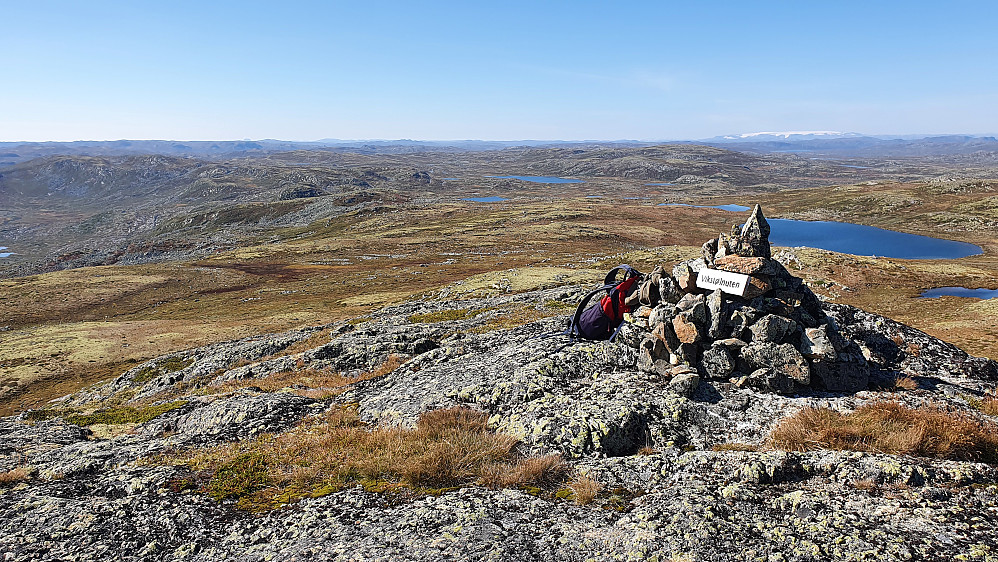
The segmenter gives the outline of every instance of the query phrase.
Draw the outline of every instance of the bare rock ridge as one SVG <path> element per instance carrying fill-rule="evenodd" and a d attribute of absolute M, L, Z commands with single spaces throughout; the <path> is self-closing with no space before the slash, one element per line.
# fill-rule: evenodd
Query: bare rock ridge
<path fill-rule="evenodd" d="M 994 421 L 973 407 L 998 383 L 998 366 L 905 325 L 848 306 L 821 302 L 769 254 L 765 219 L 757 208 L 746 225 L 707 244 L 702 258 L 655 271 L 636 298 L 643 303 L 615 342 L 572 342 L 547 335 L 565 328 L 564 308 L 577 304 L 584 287 L 564 287 L 460 301 L 422 300 L 385 308 L 355 321 L 221 343 L 153 359 L 108 382 L 64 397 L 44 412 L 0 419 L 0 475 L 23 474 L 0 483 L 0 559 L 7 560 L 492 560 L 969 560 L 993 558 L 998 534 L 998 467 L 983 463 L 844 451 L 787 452 L 764 447 L 773 424 L 808 406 L 845 411 L 876 401 L 894 400 L 910 406 L 935 403 L 975 419 Z M 458 405 L 488 413 L 490 428 L 519 438 L 524 453 L 561 453 L 574 472 L 601 483 L 603 491 L 594 506 L 538 497 L 526 489 L 469 488 L 405 500 L 350 487 L 262 514 L 238 511 L 195 490 L 177 490 L 171 483 L 191 475 L 188 468 L 162 461 L 164 454 L 250 441 L 294 426 L 342 403 L 355 403 L 360 419 L 370 424 L 412 425 L 422 412 Z M 320 399 L 294 380 L 276 391 L 263 390 L 275 375 L 325 368 L 352 378 L 383 363 L 391 354 L 407 358 L 399 367 L 372 379 L 355 381 L 342 394 Z M 707 269 L 749 275 L 757 292 L 741 296 L 697 289 L 696 276 Z M 130 407 L 153 413 L 125 426 L 99 414 Z M 541 319 L 510 328 L 501 321 L 512 312 L 530 311 Z M 896 393 L 893 382 L 908 376 L 919 388 Z"/>

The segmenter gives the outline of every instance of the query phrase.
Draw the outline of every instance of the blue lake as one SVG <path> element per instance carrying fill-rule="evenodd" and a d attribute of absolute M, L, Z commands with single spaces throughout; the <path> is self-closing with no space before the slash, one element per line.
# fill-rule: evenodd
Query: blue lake
<path fill-rule="evenodd" d="M 5 246 L 0 246 L 0 258 L 5 258 L 10 256 L 14 254 L 11 252 L 3 252 L 3 250 L 7 250 L 9 248 Z"/>
<path fill-rule="evenodd" d="M 775 246 L 805 246 L 856 255 L 911 259 L 951 259 L 981 254 L 983 249 L 973 244 L 887 230 L 864 225 L 830 221 L 805 221 L 785 219 L 767 219 L 771 226 L 770 243 Z"/>
<path fill-rule="evenodd" d="M 550 176 L 519 176 L 512 175 L 508 176 L 484 176 L 488 178 L 503 179 L 517 179 L 529 182 L 538 183 L 567 184 L 584 183 L 583 180 L 563 178 Z"/>
<path fill-rule="evenodd" d="M 506 201 L 507 199 L 502 197 L 494 196 L 490 196 L 486 197 L 479 197 L 465 198 L 461 200 L 468 201 L 488 203 Z"/>
<path fill-rule="evenodd" d="M 987 299 L 998 298 L 998 290 L 994 290 L 981 288 L 975 289 L 971 289 L 963 287 L 940 287 L 925 291 L 921 295 L 922 298 L 937 298 L 943 296 L 953 296 L 970 298 Z"/>
<path fill-rule="evenodd" d="M 733 212 L 741 212 L 750 210 L 750 207 L 734 204 L 728 204 L 713 206 L 684 204 L 680 203 L 663 203 L 659 206 L 682 206 L 700 208 L 713 208 Z"/>

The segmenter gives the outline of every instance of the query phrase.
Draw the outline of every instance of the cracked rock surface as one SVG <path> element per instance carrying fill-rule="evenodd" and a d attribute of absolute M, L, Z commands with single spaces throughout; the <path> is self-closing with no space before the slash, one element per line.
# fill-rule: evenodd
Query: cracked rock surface
<path fill-rule="evenodd" d="M 52 406 L 79 411 L 154 404 L 171 405 L 156 417 L 108 431 L 97 425 L 79 427 L 62 414 L 34 422 L 25 415 L 0 419 L 0 473 L 23 467 L 31 476 L 0 487 L 0 560 L 497 560 L 987 560 L 998 556 L 998 468 L 987 464 L 838 451 L 712 450 L 721 444 L 761 445 L 776 422 L 810 405 L 848 411 L 871 401 L 891 399 L 913 406 L 933 402 L 985 418 L 969 406 L 998 383 L 996 365 L 897 322 L 844 305 L 819 304 L 826 318 L 812 327 L 835 326 L 834 332 L 812 333 L 807 341 L 809 374 L 836 343 L 863 352 L 871 383 L 856 391 L 834 391 L 796 383 L 802 374 L 775 360 L 759 359 L 772 376 L 794 379 L 784 394 L 739 383 L 734 374 L 761 344 L 719 337 L 700 352 L 709 365 L 644 364 L 646 328 L 627 327 L 615 342 L 572 342 L 557 334 L 566 327 L 565 313 L 546 308 L 553 302 L 575 304 L 585 288 L 565 287 L 475 300 L 413 302 L 380 310 L 362 322 L 323 326 L 217 344 L 155 359 L 104 385 L 80 391 Z M 439 495 L 405 499 L 349 488 L 262 514 L 244 513 L 195 491 L 173 491 L 169 485 L 181 469 L 156 462 L 157 454 L 252 439 L 262 433 L 283 431 L 337 403 L 356 403 L 363 422 L 410 426 L 422 412 L 461 404 L 488 413 L 491 428 L 518 437 L 527 453 L 562 453 L 575 472 L 601 483 L 607 500 L 590 505 L 534 496 L 526 489 L 464 488 Z M 390 354 L 406 358 L 394 371 L 352 384 L 342 395 L 312 398 L 285 389 L 263 391 L 254 382 L 287 370 L 329 368 L 351 376 L 380 365 Z M 511 329 L 494 323 L 507 311 L 527 309 L 551 315 Z M 786 339 L 790 325 L 772 318 L 756 329 L 762 339 Z M 913 376 L 921 388 L 905 392 L 879 390 L 873 383 Z M 440 322 L 415 321 L 446 310 L 471 311 Z M 726 242 L 731 249 L 760 247 L 761 227 L 744 243 Z M 804 341 L 760 346 L 790 346 L 803 360 Z M 290 349 L 323 331 L 329 340 Z M 759 264 L 728 260 L 745 269 Z M 226 391 L 233 381 L 247 384 Z"/>

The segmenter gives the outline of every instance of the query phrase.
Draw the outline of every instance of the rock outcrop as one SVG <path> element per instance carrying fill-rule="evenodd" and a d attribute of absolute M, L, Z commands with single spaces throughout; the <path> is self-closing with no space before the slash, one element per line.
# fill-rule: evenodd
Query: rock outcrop
<path fill-rule="evenodd" d="M 383 309 L 365 319 L 218 344 L 151 360 L 106 383 L 54 402 L 48 415 L 0 418 L 0 475 L 21 469 L 23 477 L 0 485 L 0 556 L 5 560 L 415 560 L 480 559 L 498 560 L 943 560 L 993 557 L 998 532 L 992 520 L 998 509 L 998 468 L 988 464 L 841 451 L 783 452 L 764 447 L 769 430 L 781 419 L 811 405 L 846 411 L 884 398 L 915 406 L 929 402 L 984 419 L 972 406 L 998 383 L 997 365 L 899 323 L 844 305 L 823 303 L 768 255 L 764 218 L 757 210 L 751 224 L 706 246 L 707 256 L 652 275 L 658 291 L 644 290 L 647 305 L 613 342 L 571 342 L 558 334 L 565 326 L 564 307 L 576 304 L 584 288 L 568 287 L 464 301 L 418 301 Z M 575 473 L 602 484 L 605 501 L 590 506 L 533 496 L 530 490 L 470 488 L 406 499 L 350 487 L 263 514 L 244 513 L 195 491 L 173 486 L 185 469 L 161 461 L 162 455 L 248 440 L 285 429 L 343 403 L 354 403 L 361 420 L 371 424 L 411 425 L 425 411 L 460 405 L 487 412 L 492 429 L 518 437 L 524 453 L 561 453 Z M 330 369 L 349 377 L 377 366 L 392 354 L 406 359 L 395 370 L 351 384 L 345 392 L 311 396 L 294 386 L 266 392 L 254 384 L 281 372 Z M 745 273 L 769 288 L 751 298 L 696 290 L 696 273 L 708 267 Z M 67 413 L 122 407 L 159 407 L 153 419 L 109 427 L 73 424 Z M 541 319 L 508 329 L 498 319 L 510 311 L 534 311 Z M 913 377 L 920 389 L 893 393 L 892 382 L 899 376 Z M 432 321 L 450 310 L 456 320 Z M 329 333 L 328 341 L 314 341 L 318 332 Z"/>

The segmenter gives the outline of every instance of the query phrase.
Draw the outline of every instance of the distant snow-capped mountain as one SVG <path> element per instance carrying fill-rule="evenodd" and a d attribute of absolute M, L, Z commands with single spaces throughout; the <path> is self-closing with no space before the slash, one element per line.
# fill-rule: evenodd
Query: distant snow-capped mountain
<path fill-rule="evenodd" d="M 704 140 L 708 142 L 756 142 L 779 141 L 800 141 L 834 139 L 849 138 L 860 138 L 866 136 L 858 133 L 829 131 L 787 131 L 783 132 L 759 132 L 725 135 Z"/>

